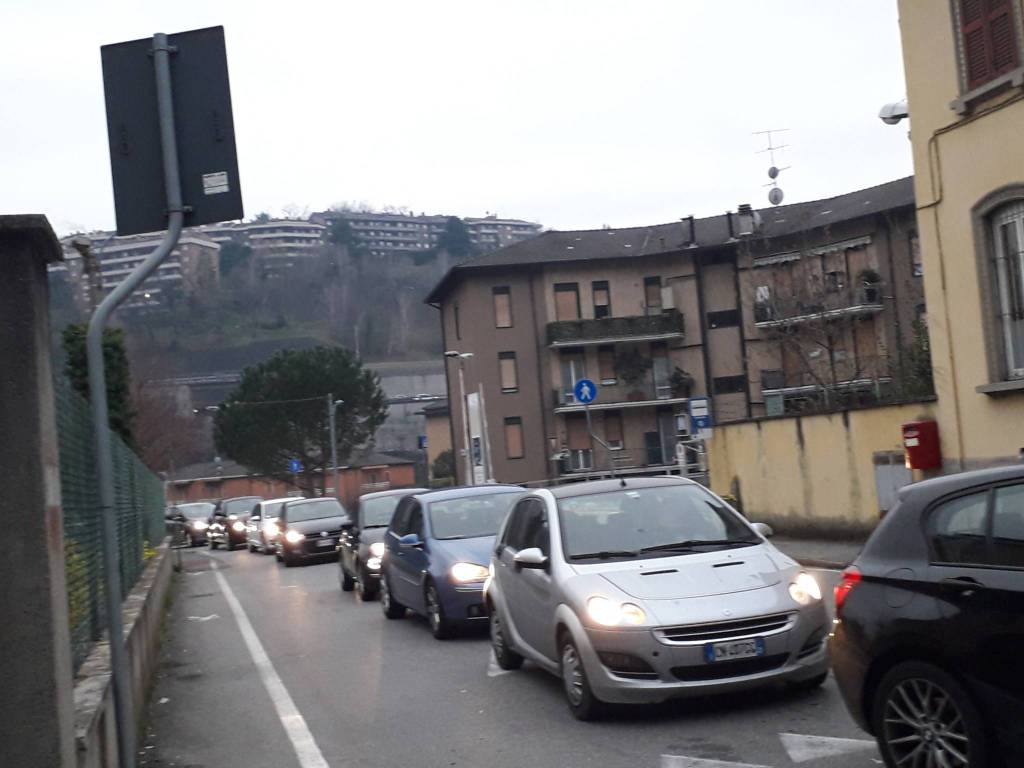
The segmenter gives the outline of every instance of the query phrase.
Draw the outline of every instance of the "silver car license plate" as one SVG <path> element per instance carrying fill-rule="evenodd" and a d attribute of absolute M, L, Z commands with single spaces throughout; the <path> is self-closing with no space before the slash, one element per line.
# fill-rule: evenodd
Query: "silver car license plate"
<path fill-rule="evenodd" d="M 318 540 L 317 545 L 319 547 L 327 547 L 334 546 L 334 539 L 326 538 Z"/>
<path fill-rule="evenodd" d="M 714 663 L 761 656 L 765 655 L 765 644 L 763 638 L 751 638 L 753 639 L 718 643 L 709 643 L 705 645 L 704 650 L 705 660 L 709 663 Z"/>

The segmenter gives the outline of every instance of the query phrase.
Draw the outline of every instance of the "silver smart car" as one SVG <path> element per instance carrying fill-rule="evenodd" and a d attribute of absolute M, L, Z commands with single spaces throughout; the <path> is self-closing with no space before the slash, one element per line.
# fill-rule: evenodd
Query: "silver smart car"
<path fill-rule="evenodd" d="M 570 711 L 581 720 L 599 716 L 603 703 L 655 702 L 669 698 L 749 688 L 779 681 L 810 687 L 822 684 L 829 670 L 825 645 L 830 620 L 817 581 L 764 539 L 769 527 L 749 523 L 720 498 L 695 482 L 670 476 L 589 482 L 533 491 L 515 504 L 496 540 L 485 592 L 491 618 L 491 638 L 496 661 L 504 669 L 517 669 L 526 657 L 562 679 Z"/>

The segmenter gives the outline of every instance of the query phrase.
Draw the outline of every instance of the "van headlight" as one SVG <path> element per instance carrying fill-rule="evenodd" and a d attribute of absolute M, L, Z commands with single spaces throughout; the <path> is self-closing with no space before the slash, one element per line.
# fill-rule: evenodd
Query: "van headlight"
<path fill-rule="evenodd" d="M 279 533 L 279 528 L 276 522 L 271 522 L 264 523 L 263 530 L 264 535 L 268 538 L 272 538 L 276 537 Z"/>
<path fill-rule="evenodd" d="M 820 601 L 822 596 L 821 590 L 819 585 L 815 578 L 810 574 L 806 572 L 800 572 L 789 586 L 789 592 L 794 601 L 802 605 L 808 605 L 813 602 Z"/>
<path fill-rule="evenodd" d="M 453 564 L 450 570 L 451 577 L 455 582 L 464 583 L 484 581 L 488 577 L 489 573 L 487 568 L 477 564 L 465 562 L 458 562 Z"/>
<path fill-rule="evenodd" d="M 305 535 L 295 530 L 288 530 L 285 535 L 285 539 L 289 542 L 293 544 L 297 543 L 301 541 L 305 538 Z"/>
<path fill-rule="evenodd" d="M 369 552 L 371 557 L 380 558 L 384 555 L 385 549 L 385 544 L 382 542 L 376 542 L 369 545 Z"/>
<path fill-rule="evenodd" d="M 246 530 L 246 525 L 242 522 L 237 520 L 231 524 L 232 529 L 237 532 L 241 532 Z"/>
<path fill-rule="evenodd" d="M 587 600 L 587 612 L 591 619 L 602 626 L 637 626 L 646 623 L 646 615 L 642 608 L 632 603 L 624 603 L 620 604 L 606 597 L 600 596 L 593 596 Z"/>

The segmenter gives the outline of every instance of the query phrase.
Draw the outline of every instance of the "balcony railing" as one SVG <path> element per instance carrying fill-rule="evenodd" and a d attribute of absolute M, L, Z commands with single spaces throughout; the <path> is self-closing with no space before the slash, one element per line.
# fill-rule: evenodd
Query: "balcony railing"
<path fill-rule="evenodd" d="M 756 302 L 754 306 L 754 317 L 756 326 L 760 328 L 782 327 L 803 323 L 834 320 L 843 317 L 877 313 L 883 310 L 881 284 L 864 284 L 850 293 L 827 294 L 822 300 L 812 301 L 793 299 L 781 299 L 776 301 Z"/>
<path fill-rule="evenodd" d="M 671 383 L 666 379 L 658 378 L 649 373 L 640 380 L 631 384 L 619 380 L 616 384 L 600 386 L 598 396 L 592 405 L 593 409 L 609 406 L 628 407 L 632 404 L 640 405 L 664 401 L 681 401 L 686 399 L 687 393 L 673 390 Z M 584 407 L 577 402 L 571 387 L 552 390 L 554 409 L 570 408 L 575 409 Z"/>
<path fill-rule="evenodd" d="M 361 492 L 365 493 L 389 490 L 391 486 L 389 481 L 380 481 L 378 482 L 372 482 L 362 483 L 360 487 Z"/>
<path fill-rule="evenodd" d="M 548 344 L 552 347 L 589 345 L 622 341 L 655 340 L 683 337 L 685 329 L 683 314 L 677 310 L 670 310 L 657 315 L 563 321 L 552 322 L 547 325 Z"/>

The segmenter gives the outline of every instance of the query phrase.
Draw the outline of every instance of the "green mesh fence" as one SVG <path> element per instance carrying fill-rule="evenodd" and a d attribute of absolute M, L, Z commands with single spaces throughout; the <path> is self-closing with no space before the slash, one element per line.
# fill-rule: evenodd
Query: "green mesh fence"
<path fill-rule="evenodd" d="M 106 627 L 102 549 L 102 522 L 100 518 L 92 420 L 89 405 L 61 376 L 55 384 L 69 610 L 73 658 L 76 671 Z M 146 564 L 147 557 L 164 536 L 164 486 L 120 438 L 112 435 L 112 446 L 122 588 L 125 594 L 132 588 Z"/>

